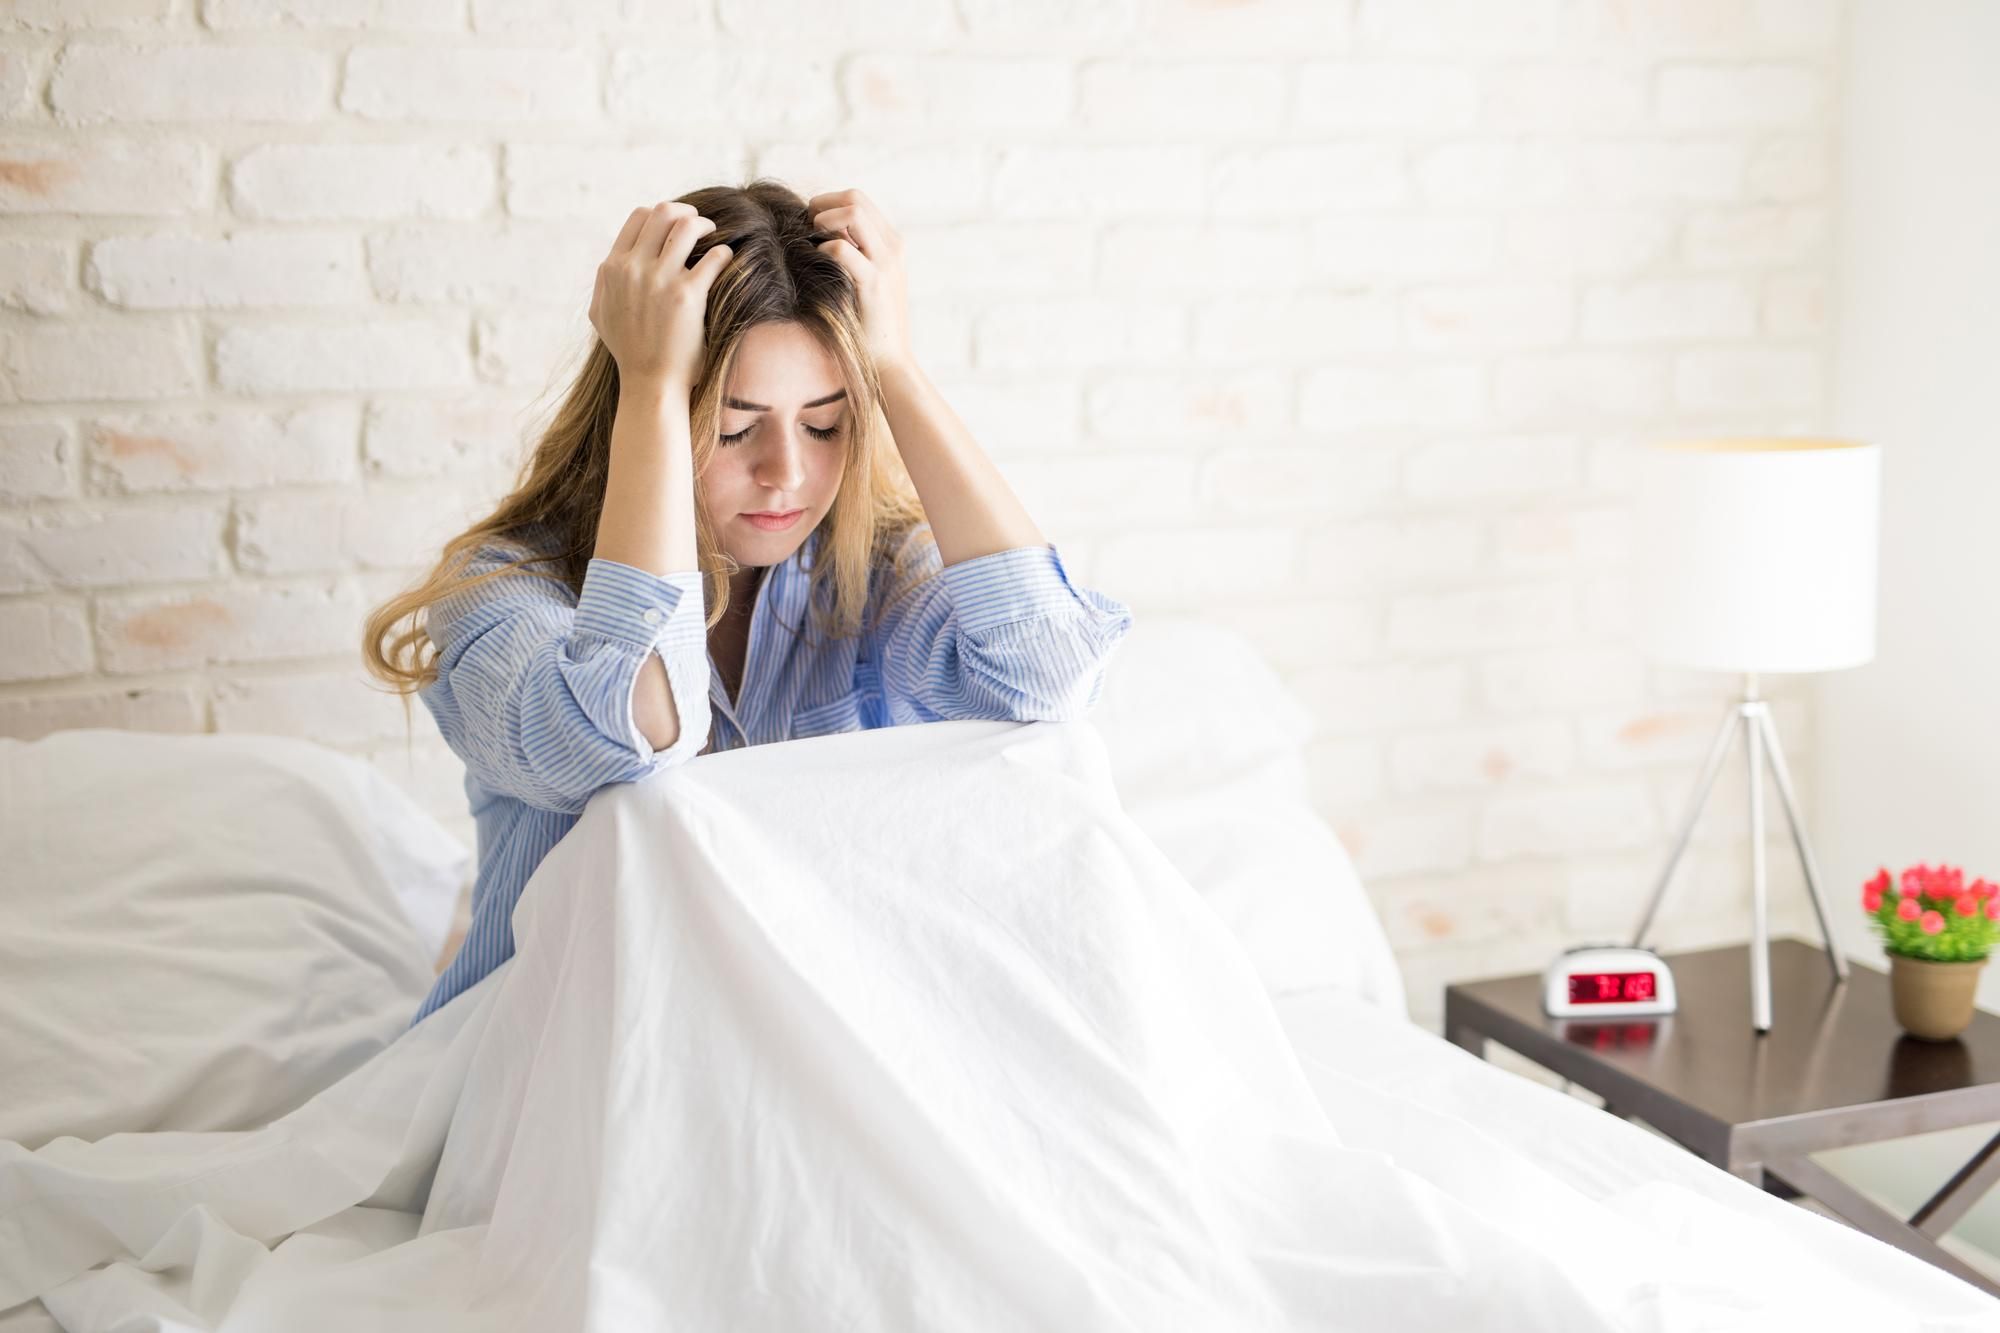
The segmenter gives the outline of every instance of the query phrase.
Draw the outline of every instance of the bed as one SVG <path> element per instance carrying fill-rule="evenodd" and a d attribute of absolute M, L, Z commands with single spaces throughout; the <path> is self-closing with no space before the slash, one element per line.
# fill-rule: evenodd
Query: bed
<path fill-rule="evenodd" d="M 603 793 L 536 882 L 609 886 L 605 902 L 541 890 L 511 964 L 409 1034 L 399 1030 L 425 989 L 467 869 L 466 852 L 361 763 L 297 740 L 80 732 L 0 745 L 0 827 L 10 862 L 0 1055 L 11 1071 L 0 1142 L 0 1280 L 46 1293 L 0 1312 L 0 1333 L 76 1328 L 459 1328 L 624 1326 L 664 1308 L 628 1278 L 647 1242 L 693 1259 L 751 1255 L 714 1288 L 676 1280 L 676 1311 L 749 1310 L 813 1299 L 827 1327 L 1771 1328 L 1775 1312 L 1832 1327 L 2000 1328 L 2000 1302 L 1890 1247 L 1765 1193 L 1586 1103 L 1478 1060 L 1408 1021 L 1400 974 L 1351 862 L 1306 796 L 1303 711 L 1244 639 L 1206 623 L 1160 619 L 1134 627 L 1090 724 L 951 723 L 710 757 L 701 777 Z M 864 800 L 875 775 L 911 800 L 974 802 L 983 827 L 923 844 L 926 872 L 899 887 L 879 860 L 885 902 L 905 903 L 976 839 L 1056 878 L 1078 864 L 1106 899 L 1052 930 L 1044 912 L 1001 917 L 977 865 L 928 914 L 881 916 L 851 936 L 811 898 L 761 890 L 729 905 L 660 887 L 728 873 L 766 885 L 804 878 L 780 839 L 752 866 L 716 838 L 770 799 Z M 963 1008 L 955 1026 L 1075 1063 L 1012 1069 L 1031 1097 L 1096 1079 L 1089 1115 L 1000 1118 L 940 1076 L 904 1106 L 856 1067 L 939 1050 L 929 1014 Z M 1259 1268 L 1200 1267 L 1202 1251 L 1146 1213 L 1088 1236 L 1054 1217 L 1094 1182 L 1114 1209 L 1172 1174 L 1202 1170 L 1208 1212 Z M 654 1162 L 647 1146 L 664 1138 L 712 1151 L 702 1229 L 666 1226 L 686 1158 Z M 999 1142 L 1020 1125 L 1070 1133 L 1083 1178 L 1027 1182 L 1041 1145 Z M 482 1310 L 465 1295 L 511 1266 L 547 1271 L 513 1310 Z M 928 1065 L 1001 1102 L 991 1061 Z M 463 1280 L 449 1321 L 406 1304 L 452 1274 Z M 774 1057 L 752 1067 L 707 1044 L 724 1025 Z M 999 1173 L 938 1130 L 983 1129 Z M 798 1207 L 758 1212 L 731 1181 L 766 1197 L 779 1179 Z M 849 1049 L 838 1026 L 800 1027 L 821 1007 L 871 1039 Z M 1283 1243 L 1304 1222 L 1321 1252 L 1291 1264 Z M 1048 1238 L 1068 1234 L 1107 1262 L 1089 1271 Z M 1017 1016 L 1060 1023 L 1090 1003 L 1085 1028 L 1010 1028 Z M 620 1056 L 632 1022 L 646 1022 L 646 1062 Z M 90 810 L 141 805 L 147 813 L 108 829 Z M 728 1117 L 677 1090 L 727 1089 Z M 1044 940 L 1088 943 L 1072 973 Z M 1270 1319 L 1224 1318 L 1225 1292 L 1253 1305 Z M 636 1134 L 620 1107 L 672 1112 Z M 798 845 L 825 849 L 841 831 L 807 829 Z M 702 1076 L 658 1086 L 656 1065 Z M 973 965 L 994 967 L 992 988 L 967 983 Z M 1038 1306 L 981 1305 L 995 1291 Z"/>

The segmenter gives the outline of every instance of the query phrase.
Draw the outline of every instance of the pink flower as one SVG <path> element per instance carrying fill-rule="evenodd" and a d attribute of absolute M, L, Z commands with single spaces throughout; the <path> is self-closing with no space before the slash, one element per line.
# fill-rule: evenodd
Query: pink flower
<path fill-rule="evenodd" d="M 1968 917 L 1974 915 L 1979 909 L 1979 900 L 1971 894 L 1961 894 L 1955 901 L 1955 909 L 1958 915 Z"/>
<path fill-rule="evenodd" d="M 1986 915 L 1993 920 L 2000 920 L 2000 897 L 1988 897 L 1986 901 Z"/>
<path fill-rule="evenodd" d="M 1919 924 L 1924 933 L 1928 935 L 1934 935 L 1944 930 L 1945 922 L 1943 916 L 1935 911 L 1926 911 L 1921 914 Z"/>
<path fill-rule="evenodd" d="M 1974 880 L 1968 891 L 1978 898 L 1984 899 L 1993 896 L 1996 887 L 1982 877 Z"/>
<path fill-rule="evenodd" d="M 1898 905 L 1897 914 L 1903 921 L 1909 921 L 1917 919 L 1922 910 L 1914 897 L 1904 897 Z"/>
<path fill-rule="evenodd" d="M 1878 912 L 1884 900 L 1884 895 L 1882 891 L 1871 884 L 1864 888 L 1862 899 L 1864 910 L 1870 913 Z"/>
<path fill-rule="evenodd" d="M 1886 894 L 1893 886 L 1892 876 L 1886 868 L 1881 868 L 1874 877 L 1869 880 L 1864 887 L 1872 889 L 1878 894 Z"/>
<path fill-rule="evenodd" d="M 1905 897 L 1913 898 L 1921 892 L 1927 877 L 1923 872 L 1921 867 L 1912 867 L 1905 870 L 1900 877 L 1900 892 Z"/>

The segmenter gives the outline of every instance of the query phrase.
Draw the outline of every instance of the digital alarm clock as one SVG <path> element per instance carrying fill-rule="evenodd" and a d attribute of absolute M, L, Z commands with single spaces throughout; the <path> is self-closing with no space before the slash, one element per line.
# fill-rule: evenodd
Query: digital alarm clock
<path fill-rule="evenodd" d="M 1553 1017 L 1666 1015 L 1675 1012 L 1677 1002 L 1673 976 L 1666 962 L 1651 950 L 1627 946 L 1597 945 L 1569 949 L 1544 969 L 1543 1002 L 1545 1012 Z"/>

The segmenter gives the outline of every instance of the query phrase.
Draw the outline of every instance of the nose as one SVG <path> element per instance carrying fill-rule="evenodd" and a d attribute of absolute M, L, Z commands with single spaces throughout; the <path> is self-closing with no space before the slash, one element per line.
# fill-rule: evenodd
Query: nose
<path fill-rule="evenodd" d="M 802 488 L 804 480 L 804 445 L 799 427 L 781 433 L 776 444 L 760 459 L 756 472 L 756 478 L 760 485 L 787 493 L 795 492 Z"/>

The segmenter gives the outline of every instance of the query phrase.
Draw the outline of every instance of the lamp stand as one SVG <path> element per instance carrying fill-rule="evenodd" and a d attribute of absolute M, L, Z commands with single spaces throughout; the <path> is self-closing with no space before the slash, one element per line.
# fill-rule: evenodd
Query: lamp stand
<path fill-rule="evenodd" d="M 1748 673 L 1742 701 L 1731 707 L 1715 736 L 1673 850 L 1655 886 L 1648 907 L 1634 937 L 1634 947 L 1642 947 L 1675 870 L 1681 860 L 1739 726 L 1746 738 L 1753 894 L 1753 938 L 1751 950 L 1753 1026 L 1760 1036 L 1771 1028 L 1768 902 L 1761 772 L 1767 759 L 1787 816 L 1836 984 L 1847 981 L 1848 965 L 1833 940 L 1829 914 L 1815 862 L 1804 831 L 1768 702 L 1759 696 L 1757 674 Z"/>

